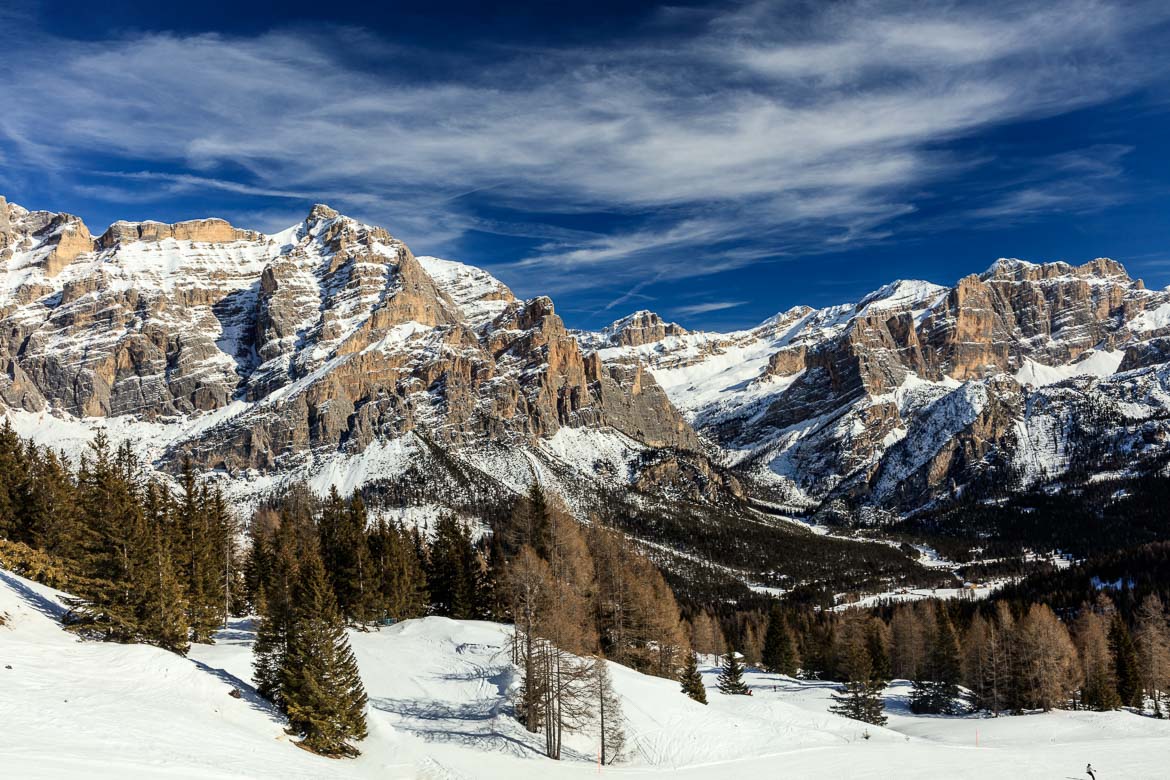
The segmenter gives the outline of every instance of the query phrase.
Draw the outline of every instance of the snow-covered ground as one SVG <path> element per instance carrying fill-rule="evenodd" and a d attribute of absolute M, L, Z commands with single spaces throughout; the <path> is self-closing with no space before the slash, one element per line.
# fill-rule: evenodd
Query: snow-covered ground
<path fill-rule="evenodd" d="M 907 711 L 908 685 L 898 682 L 886 691 L 888 727 L 869 726 L 828 713 L 832 685 L 749 672 L 752 697 L 723 697 L 714 688 L 717 668 L 703 668 L 711 705 L 704 707 L 682 696 L 676 684 L 613 665 L 613 680 L 624 707 L 629 750 L 626 764 L 597 767 L 594 740 L 587 733 L 567 739 L 566 759 L 555 763 L 539 754 L 540 739 L 526 733 L 511 716 L 506 696 L 514 675 L 505 650 L 506 627 L 490 623 L 429 618 L 351 637 L 370 700 L 370 733 L 357 760 L 336 762 L 303 752 L 283 733 L 278 716 L 250 690 L 251 624 L 236 620 L 214 646 L 195 646 L 188 660 L 151 647 L 81 642 L 59 629 L 57 592 L 0 570 L 0 612 L 8 617 L 0 632 L 0 765 L 6 778 L 539 778 L 611 776 L 703 778 L 1077 778 L 1091 761 L 1101 778 L 1165 778 L 1165 757 L 1170 754 L 1170 723 L 1126 713 L 1059 712 L 1008 718 L 914 716 Z M 240 700 L 228 695 L 233 687 L 244 691 Z"/>

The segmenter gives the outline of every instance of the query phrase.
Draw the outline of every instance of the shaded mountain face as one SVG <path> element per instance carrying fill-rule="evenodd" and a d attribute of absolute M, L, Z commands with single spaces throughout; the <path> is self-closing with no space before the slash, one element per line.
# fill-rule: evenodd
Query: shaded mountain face
<path fill-rule="evenodd" d="M 622 321 L 584 340 L 598 346 L 605 362 L 645 362 L 671 398 L 700 432 L 724 448 L 729 459 L 780 502 L 804 508 L 841 502 L 908 511 L 969 492 L 1023 488 L 1063 474 L 1138 468 L 1164 454 L 1170 435 L 1170 292 L 1148 290 L 1114 261 L 1100 258 L 1080 266 L 1000 260 L 982 274 L 966 277 L 950 288 L 924 282 L 896 281 L 857 303 L 820 309 L 799 307 L 773 317 L 754 330 L 732 333 L 665 333 L 651 342 L 621 337 Z"/>
<path fill-rule="evenodd" d="M 416 256 L 383 229 L 356 222 L 324 206 L 315 206 L 304 222 L 274 236 L 240 230 L 217 218 L 179 223 L 116 223 L 96 239 L 76 216 L 24 210 L 0 199 L 0 406 L 85 424 L 96 419 L 134 420 L 146 426 L 133 436 L 157 440 L 152 456 L 164 467 L 188 453 L 201 465 L 233 474 L 279 473 L 319 456 L 352 456 L 405 437 L 456 451 L 500 444 L 539 449 L 563 430 L 586 429 L 608 436 L 609 447 L 700 449 L 700 440 L 643 367 L 627 362 L 608 364 L 580 347 L 545 296 L 522 302 L 490 275 L 462 264 Z"/>

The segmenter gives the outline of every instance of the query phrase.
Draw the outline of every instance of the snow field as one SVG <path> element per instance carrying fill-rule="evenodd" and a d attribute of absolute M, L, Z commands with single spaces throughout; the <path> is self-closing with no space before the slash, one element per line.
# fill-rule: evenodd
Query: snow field
<path fill-rule="evenodd" d="M 152 647 L 80 642 L 55 622 L 61 608 L 57 592 L 0 570 L 0 611 L 9 617 L 0 630 L 0 764 L 7 778 L 550 778 L 595 776 L 685 778 L 1082 778 L 1085 763 L 1092 762 L 1100 778 L 1164 778 L 1166 756 L 1170 754 L 1170 723 L 1127 713 L 1058 712 L 1004 718 L 916 716 L 908 711 L 909 684 L 898 680 L 886 690 L 887 727 L 870 726 L 829 713 L 833 685 L 750 671 L 745 677 L 754 692 L 750 697 L 726 697 L 715 690 L 717 666 L 702 666 L 710 703 L 706 708 L 682 696 L 676 683 L 610 665 L 626 721 L 628 761 L 618 766 L 597 767 L 595 736 L 586 732 L 566 738 L 566 759 L 554 763 L 541 754 L 542 735 L 529 735 L 511 716 L 508 693 L 516 678 L 507 653 L 507 627 L 492 623 L 431 618 L 408 621 L 383 630 L 349 634 L 369 696 L 369 737 L 359 745 L 364 755 L 352 761 L 324 759 L 295 748 L 275 713 L 250 689 L 252 623 L 236 619 L 213 646 L 194 646 L 188 660 Z M 240 700 L 227 695 L 233 687 L 244 691 Z"/>

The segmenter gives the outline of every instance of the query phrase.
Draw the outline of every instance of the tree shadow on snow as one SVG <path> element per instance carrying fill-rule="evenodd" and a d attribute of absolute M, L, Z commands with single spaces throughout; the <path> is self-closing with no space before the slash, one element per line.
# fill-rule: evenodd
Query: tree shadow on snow
<path fill-rule="evenodd" d="M 60 622 L 64 615 L 68 612 L 68 608 L 57 601 L 41 594 L 5 571 L 0 570 L 0 578 L 10 587 L 31 607 L 37 611 L 55 621 Z"/>
<path fill-rule="evenodd" d="M 246 701 L 251 709 L 264 713 L 275 722 L 284 724 L 285 720 L 277 707 L 266 699 L 260 696 L 250 684 L 221 668 L 212 667 L 200 661 L 188 658 L 192 663 L 200 670 L 213 676 L 240 692 L 242 701 Z"/>
<path fill-rule="evenodd" d="M 532 735 L 534 744 L 528 744 L 524 740 L 503 731 L 511 724 L 496 724 L 503 711 L 500 701 L 487 699 L 460 705 L 454 705 L 437 700 L 373 698 L 369 702 L 373 708 L 400 716 L 404 720 L 394 725 L 429 741 L 441 742 L 520 755 L 541 754 L 536 743 L 541 735 Z"/>

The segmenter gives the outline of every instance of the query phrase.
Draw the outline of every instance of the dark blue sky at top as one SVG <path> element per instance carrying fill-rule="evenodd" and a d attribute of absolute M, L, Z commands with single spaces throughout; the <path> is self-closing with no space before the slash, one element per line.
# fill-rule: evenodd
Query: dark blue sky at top
<path fill-rule="evenodd" d="M 895 2 L 680 4 L 634 3 L 157 3 L 115 2 L 40 2 L 0 10 L 0 184 L 0 193 L 25 206 L 79 213 L 96 232 L 115 219 L 183 219 L 212 214 L 270 232 L 294 223 L 318 200 L 392 231 L 415 250 L 483 266 L 525 296 L 550 293 L 570 326 L 598 327 L 639 307 L 693 327 L 746 327 L 792 305 L 848 302 L 897 277 L 949 284 L 1003 256 L 1075 262 L 1113 256 L 1153 287 L 1170 285 L 1170 34 L 1163 3 L 1060 2 L 911 4 Z"/>

